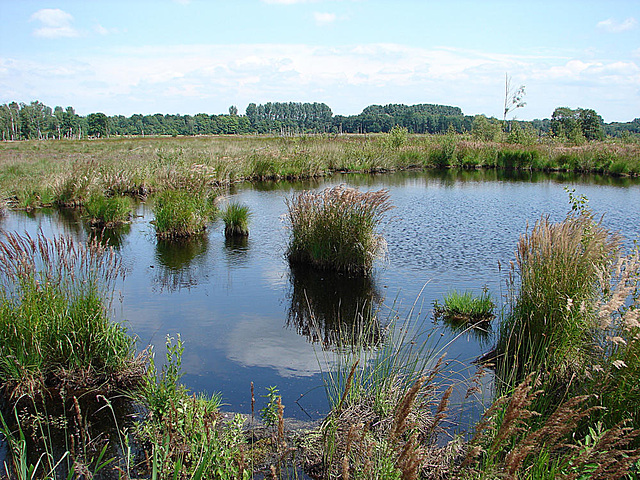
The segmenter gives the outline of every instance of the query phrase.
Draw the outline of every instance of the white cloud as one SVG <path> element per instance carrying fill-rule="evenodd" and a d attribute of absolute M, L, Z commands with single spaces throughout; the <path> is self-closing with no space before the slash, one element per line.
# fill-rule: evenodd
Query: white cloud
<path fill-rule="evenodd" d="M 598 22 L 597 27 L 611 33 L 620 33 L 629 30 L 634 29 L 638 23 L 636 19 L 631 16 L 623 21 L 619 22 L 611 18 Z"/>
<path fill-rule="evenodd" d="M 322 26 L 330 24 L 335 22 L 337 18 L 336 14 L 332 13 L 314 12 L 314 18 L 316 22 L 319 26 Z"/>
<path fill-rule="evenodd" d="M 53 104 L 72 104 L 83 113 L 83 104 L 92 105 L 88 111 L 101 110 L 111 114 L 154 113 L 158 111 L 223 113 L 231 103 L 242 107 L 250 102 L 261 103 L 269 101 L 315 101 L 327 103 L 336 114 L 352 114 L 373 103 L 438 103 L 461 106 L 464 112 L 500 116 L 506 71 L 514 77 L 514 84 L 527 86 L 527 108 L 520 113 L 521 118 L 545 118 L 560 104 L 586 106 L 596 109 L 608 121 L 637 117 L 631 98 L 636 98 L 640 77 L 640 62 L 629 59 L 624 61 L 589 57 L 568 58 L 551 55 L 519 56 L 450 48 L 425 48 L 394 44 L 371 44 L 324 47 L 300 44 L 242 44 L 238 45 L 204 45 L 121 47 L 105 55 L 83 55 L 68 64 L 53 60 L 40 62 L 6 59 L 0 62 L 6 72 L 0 80 L 0 92 L 12 91 L 15 98 L 37 98 Z M 69 100 L 47 100 L 60 97 L 64 92 L 73 92 Z"/>
<path fill-rule="evenodd" d="M 100 24 L 96 24 L 93 29 L 97 34 L 104 36 L 112 34 L 117 34 L 121 32 L 121 30 L 117 28 L 109 28 L 105 27 Z"/>
<path fill-rule="evenodd" d="M 328 352 L 323 356 L 308 345 L 307 340 L 291 329 L 283 329 L 281 323 L 275 322 L 271 318 L 253 317 L 245 319 L 237 319 L 224 344 L 228 359 L 238 363 L 244 367 L 267 367 L 276 370 L 281 377 L 308 377 L 319 373 L 329 365 L 334 366 L 336 362 L 334 353 Z"/>
<path fill-rule="evenodd" d="M 49 38 L 75 37 L 79 35 L 77 30 L 72 27 L 73 17 L 71 14 L 59 9 L 40 9 L 30 16 L 30 21 L 36 21 L 41 23 L 41 27 L 33 31 L 33 35 L 38 37 Z"/>

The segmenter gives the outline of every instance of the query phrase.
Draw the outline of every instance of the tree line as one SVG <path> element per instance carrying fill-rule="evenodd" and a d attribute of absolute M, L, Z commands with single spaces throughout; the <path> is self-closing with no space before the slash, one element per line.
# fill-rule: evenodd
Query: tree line
<path fill-rule="evenodd" d="M 109 116 L 99 112 L 80 117 L 71 106 L 64 108 L 57 106 L 52 108 L 37 100 L 28 104 L 13 102 L 0 106 L 0 137 L 3 141 L 35 139 L 96 138 L 118 135 L 173 135 L 252 134 L 277 134 L 282 135 L 328 133 L 386 133 L 396 126 L 406 128 L 409 133 L 443 134 L 448 132 L 469 133 L 482 140 L 496 140 L 507 132 L 510 136 L 527 135 L 533 137 L 547 135 L 559 136 L 574 141 L 599 139 L 609 136 L 640 135 L 640 117 L 630 122 L 605 124 L 600 116 L 592 109 L 557 107 L 550 119 L 527 121 L 506 121 L 482 115 L 466 116 L 459 107 L 431 104 L 406 105 L 402 104 L 372 105 L 365 108 L 360 114 L 347 116 L 333 114 L 329 106 L 323 103 L 269 102 L 262 104 L 249 103 L 244 115 L 238 114 L 237 106 L 230 106 L 228 114 L 212 115 L 201 113 L 195 115 L 163 114 L 146 115 L 136 114 L 129 117 L 121 115 Z"/>

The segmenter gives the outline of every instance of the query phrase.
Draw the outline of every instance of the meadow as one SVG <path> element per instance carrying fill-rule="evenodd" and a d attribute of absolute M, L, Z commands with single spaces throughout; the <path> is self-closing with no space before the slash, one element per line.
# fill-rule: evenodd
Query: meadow
<path fill-rule="evenodd" d="M 393 132 L 388 134 L 370 135 L 324 135 L 289 137 L 257 136 L 157 137 L 116 137 L 105 139 L 4 142 L 0 144 L 0 193 L 12 207 L 29 209 L 52 204 L 71 206 L 85 204 L 95 191 L 107 196 L 124 195 L 144 196 L 152 192 L 177 189 L 201 190 L 232 182 L 310 178 L 329 175 L 335 172 L 386 172 L 405 169 L 442 168 L 482 169 L 509 169 L 525 171 L 554 171 L 592 173 L 621 176 L 636 176 L 640 174 L 640 144 L 617 141 L 591 142 L 581 145 L 573 145 L 550 138 L 529 144 L 481 142 L 468 135 L 455 134 L 435 135 L 399 135 Z"/>

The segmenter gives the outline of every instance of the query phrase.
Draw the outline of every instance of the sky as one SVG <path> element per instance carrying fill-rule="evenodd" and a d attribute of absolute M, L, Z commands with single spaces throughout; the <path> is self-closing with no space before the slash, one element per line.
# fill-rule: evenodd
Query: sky
<path fill-rule="evenodd" d="M 640 116 L 640 0 L 515 0 L 505 1 L 483 0 L 127 0 L 0 0 L 0 103 L 40 101 L 49 106 L 73 106 L 80 116 L 102 111 L 108 115 L 226 113 L 233 104 L 242 114 L 249 103 L 284 102 L 325 102 L 335 114 L 356 115 L 369 105 L 434 103 L 460 107 L 466 115 L 481 114 L 503 118 L 506 77 L 512 90 L 524 85 L 526 106 L 509 113 L 519 119 L 550 118 L 556 107 L 593 108 L 608 122 L 629 121 Z"/>

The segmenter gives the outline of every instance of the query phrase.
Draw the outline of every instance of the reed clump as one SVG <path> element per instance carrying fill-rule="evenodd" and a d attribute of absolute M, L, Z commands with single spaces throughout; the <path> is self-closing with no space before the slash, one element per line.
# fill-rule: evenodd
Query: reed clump
<path fill-rule="evenodd" d="M 535 371 L 553 372 L 557 376 L 570 376 L 580 371 L 594 350 L 594 331 L 598 328 L 597 306 L 602 294 L 608 287 L 607 280 L 611 268 L 619 256 L 620 246 L 620 237 L 603 226 L 586 206 L 574 203 L 574 208 L 562 222 L 555 224 L 550 222 L 548 217 L 542 217 L 530 232 L 521 237 L 517 247 L 515 271 L 511 281 L 519 287 L 511 301 L 510 310 L 501 323 L 498 341 L 498 351 L 504 356 L 504 373 Z"/>
<path fill-rule="evenodd" d="M 640 456 L 638 445 L 640 431 L 621 422 L 610 427 L 592 421 L 599 407 L 593 405 L 594 394 L 572 396 L 547 411 L 536 409 L 535 405 L 546 405 L 539 400 L 547 393 L 539 375 L 531 372 L 523 381 L 507 394 L 497 398 L 476 426 L 476 433 L 466 447 L 466 453 L 455 468 L 451 478 L 491 479 L 496 478 L 517 479 L 521 478 L 550 479 L 556 478 L 571 479 L 585 478 L 604 479 L 622 478 L 632 472 Z"/>
<path fill-rule="evenodd" d="M 25 393 L 33 394 L 51 388 L 82 388 L 98 386 L 107 390 L 136 383 L 142 375 L 143 365 L 135 353 L 135 342 L 123 326 L 110 320 L 108 310 L 114 281 L 123 274 L 119 259 L 112 250 L 92 241 L 85 245 L 74 242 L 71 238 L 59 237 L 49 240 L 41 234 L 34 238 L 10 233 L 0 242 L 0 381 L 5 394 L 16 396 Z"/>
<path fill-rule="evenodd" d="M 202 233 L 215 215 L 215 197 L 212 193 L 205 191 L 196 192 L 184 190 L 165 190 L 154 197 L 153 209 L 155 216 L 154 224 L 157 236 L 162 239 L 183 238 Z"/>
<path fill-rule="evenodd" d="M 511 283 L 513 289 L 506 314 L 501 323 L 498 341 L 497 373 L 498 391 L 502 393 L 478 424 L 463 466 L 473 478 L 520 478 L 525 474 L 532 478 L 621 478 L 638 470 L 640 455 L 640 297 L 640 252 L 637 243 L 629 255 L 621 255 L 620 238 L 596 222 L 584 196 L 576 197 L 569 191 L 572 210 L 563 222 L 552 225 L 545 216 L 519 242 Z"/>
<path fill-rule="evenodd" d="M 382 236 L 376 231 L 385 213 L 392 208 L 388 192 L 384 190 L 364 192 L 343 185 L 316 192 L 306 191 L 295 195 L 292 199 L 287 200 L 288 213 L 287 217 L 290 234 L 290 239 L 287 254 L 290 263 L 308 264 L 317 268 L 355 273 L 368 273 L 372 270 L 374 259 L 383 252 L 386 245 Z"/>
<path fill-rule="evenodd" d="M 101 194 L 92 194 L 84 205 L 84 216 L 92 227 L 109 229 L 117 227 L 130 221 L 131 215 L 131 203 L 128 197 L 118 196 L 107 197 Z"/>
<path fill-rule="evenodd" d="M 221 213 L 221 217 L 225 225 L 225 237 L 245 237 L 249 235 L 249 220 L 252 214 L 251 213 L 248 206 L 236 202 L 232 202 L 227 205 Z"/>

